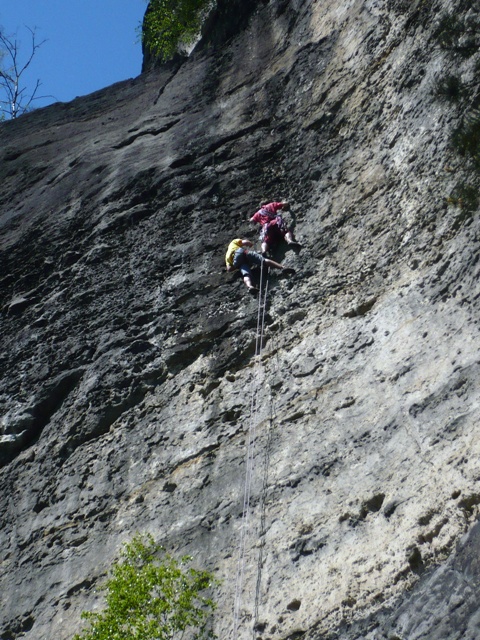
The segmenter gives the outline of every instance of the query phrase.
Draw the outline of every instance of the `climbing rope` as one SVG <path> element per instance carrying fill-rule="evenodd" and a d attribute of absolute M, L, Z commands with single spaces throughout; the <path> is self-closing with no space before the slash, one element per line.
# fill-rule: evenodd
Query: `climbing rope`
<path fill-rule="evenodd" d="M 247 442 L 246 465 L 242 519 L 238 557 L 235 591 L 233 628 L 233 640 L 237 640 L 245 572 L 247 539 L 249 530 L 251 487 L 252 483 L 255 452 L 256 431 L 257 425 L 258 393 L 259 387 L 258 375 L 260 360 L 263 344 L 266 305 L 268 288 L 268 271 L 264 287 L 263 260 L 260 275 L 260 287 L 258 307 L 255 349 L 255 362 L 250 405 L 250 416 Z"/>
<path fill-rule="evenodd" d="M 256 640 L 256 629 L 258 621 L 258 615 L 260 602 L 263 565 L 263 554 L 265 545 L 266 525 L 266 502 L 269 479 L 270 456 L 276 412 L 271 386 L 270 388 L 270 413 L 267 440 L 265 447 L 263 484 L 261 493 L 260 508 L 259 553 L 257 564 L 257 579 L 255 593 L 254 615 L 252 629 L 252 640 Z"/>

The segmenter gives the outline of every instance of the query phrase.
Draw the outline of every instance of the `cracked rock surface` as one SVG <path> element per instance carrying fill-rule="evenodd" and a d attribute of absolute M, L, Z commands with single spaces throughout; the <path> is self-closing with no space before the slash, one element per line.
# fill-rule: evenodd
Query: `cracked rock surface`
<path fill-rule="evenodd" d="M 98 589 L 120 547 L 138 531 L 149 532 L 174 555 L 187 553 L 222 580 L 212 629 L 223 640 L 231 635 L 249 432 L 256 437 L 239 633 L 260 640 L 446 640 L 479 638 L 479 535 L 480 314 L 478 198 L 467 205 L 465 194 L 478 190 L 478 170 L 451 144 L 453 132 L 470 118 L 477 101 L 480 56 L 474 34 L 480 18 L 476 4 L 468 1 L 338 0 L 221 1 L 215 20 L 192 54 L 67 104 L 56 104 L 0 125 L 1 374 L 0 491 L 1 639 L 66 640 L 81 629 L 80 611 L 102 606 Z M 249 296 L 239 276 L 224 272 L 225 247 L 234 237 L 258 238 L 248 221 L 262 199 L 289 199 L 289 220 L 304 248 L 278 247 L 275 258 L 296 271 L 295 276 L 269 273 L 261 354 L 258 358 L 258 300 Z M 439 78 L 448 72 L 457 73 L 469 95 L 454 104 L 438 97 Z M 453 11 L 461 26 L 446 33 L 442 20 Z"/>

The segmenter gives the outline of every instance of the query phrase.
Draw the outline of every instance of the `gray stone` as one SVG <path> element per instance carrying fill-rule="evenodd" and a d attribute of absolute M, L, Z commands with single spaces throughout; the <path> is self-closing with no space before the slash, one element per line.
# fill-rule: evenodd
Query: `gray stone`
<path fill-rule="evenodd" d="M 478 206 L 452 197 L 459 185 L 478 187 L 478 171 L 451 144 L 451 134 L 470 113 L 477 91 L 478 51 L 463 56 L 461 39 L 446 48 L 437 33 L 444 11 L 455 11 L 461 22 L 476 19 L 469 2 L 261 0 L 244 4 L 224 2 L 192 54 L 85 97 L 41 109 L 0 125 L 1 374 L 0 635 L 2 639 L 68 640 L 81 628 L 80 611 L 103 606 L 99 588 L 121 545 L 139 531 L 149 532 L 173 554 L 191 553 L 197 566 L 210 568 L 221 579 L 213 628 L 219 638 L 231 638 L 249 436 L 254 436 L 253 470 L 238 637 L 267 640 L 469 638 L 478 636 L 477 584 L 480 414 Z M 265 198 L 290 200 L 289 220 L 304 248 L 277 247 L 276 258 L 297 271 L 292 278 L 270 271 L 265 310 L 248 294 L 239 276 L 224 272 L 225 247 L 233 237 L 259 237 L 247 220 Z M 454 104 L 435 96 L 435 82 L 446 70 L 465 78 L 467 97 Z M 257 318 L 264 318 L 260 355 Z"/>

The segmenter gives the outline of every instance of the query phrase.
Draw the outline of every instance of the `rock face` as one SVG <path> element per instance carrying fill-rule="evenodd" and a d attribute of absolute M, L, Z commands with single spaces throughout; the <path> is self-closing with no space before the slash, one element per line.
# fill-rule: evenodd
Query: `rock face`
<path fill-rule="evenodd" d="M 478 552 L 480 382 L 478 173 L 471 161 L 478 104 L 478 8 L 473 1 L 335 0 L 272 0 L 244 3 L 240 18 L 235 3 L 223 4 L 211 28 L 192 55 L 70 103 L 55 105 L 0 125 L 1 354 L 1 639 L 66 640 L 81 628 L 80 612 L 103 604 L 97 590 L 121 545 L 137 531 L 149 532 L 174 554 L 188 553 L 222 580 L 213 628 L 221 640 L 232 637 L 238 553 L 244 545 L 238 639 L 478 639 L 480 621 Z M 300 252 L 279 247 L 275 257 L 297 270 L 294 278 L 270 273 L 264 311 L 247 293 L 240 279 L 224 272 L 225 247 L 233 237 L 258 237 L 247 221 L 261 199 L 285 197 L 292 203 L 290 219 L 304 247 Z M 242 526 L 246 476 L 250 495 L 247 526 Z M 251 477 L 246 475 L 247 451 L 253 461 Z"/>

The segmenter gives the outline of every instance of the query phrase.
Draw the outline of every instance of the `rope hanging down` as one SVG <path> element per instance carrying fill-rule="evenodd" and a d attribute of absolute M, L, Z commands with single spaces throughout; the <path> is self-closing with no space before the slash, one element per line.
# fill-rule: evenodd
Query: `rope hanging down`
<path fill-rule="evenodd" d="M 263 265 L 262 261 L 260 277 L 260 287 L 257 318 L 257 323 L 255 353 L 255 363 L 250 406 L 250 417 L 247 442 L 246 467 L 242 518 L 235 590 L 233 632 L 233 640 L 238 640 L 238 631 L 244 581 L 246 548 L 249 529 L 251 487 L 252 483 L 257 421 L 257 393 L 259 387 L 257 377 L 263 345 L 265 314 L 268 286 L 268 270 L 264 288 Z"/>
<path fill-rule="evenodd" d="M 264 470 L 263 481 L 260 503 L 260 517 L 259 540 L 260 540 L 257 564 L 257 577 L 255 593 L 255 597 L 254 612 L 252 630 L 252 640 L 256 640 L 256 626 L 258 622 L 260 601 L 263 564 L 263 557 L 265 545 L 266 523 L 266 504 L 269 479 L 270 457 L 276 411 L 271 386 L 270 388 L 270 411 L 269 424 L 265 449 L 264 462 L 263 466 Z"/>

